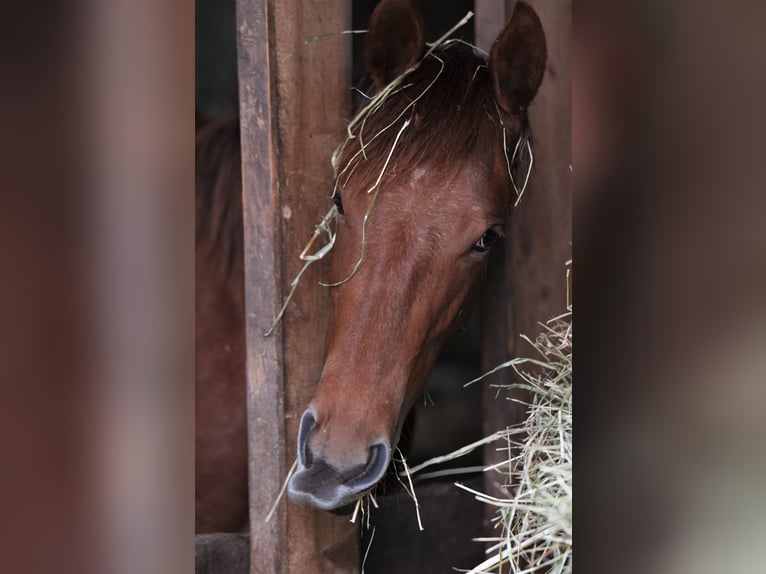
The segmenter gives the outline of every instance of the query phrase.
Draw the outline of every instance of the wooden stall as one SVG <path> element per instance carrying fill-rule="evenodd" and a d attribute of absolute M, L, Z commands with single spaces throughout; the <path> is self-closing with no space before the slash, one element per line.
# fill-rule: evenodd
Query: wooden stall
<path fill-rule="evenodd" d="M 540 17 L 546 34 L 548 56 L 546 72 L 540 89 L 529 110 L 534 156 L 533 172 L 521 203 L 513 211 L 505 224 L 507 238 L 493 254 L 481 302 L 482 367 L 484 372 L 514 357 L 527 355 L 533 350 L 521 337 L 522 333 L 533 339 L 540 331 L 539 323 L 564 312 L 567 303 L 566 262 L 571 259 L 572 216 L 571 203 L 571 51 L 572 1 L 528 0 Z M 483 402 L 484 433 L 488 434 L 525 419 L 525 407 L 519 403 L 497 398 L 497 393 L 490 385 L 508 383 L 509 373 L 501 371 L 486 380 Z M 478 47 L 487 50 L 512 12 L 514 1 L 476 0 L 476 37 Z M 503 455 L 497 451 L 495 445 L 489 445 L 483 453 L 486 466 L 498 462 Z M 485 487 L 489 493 L 497 492 L 497 475 L 487 474 Z M 517 390 L 514 398 L 529 399 Z"/>
<path fill-rule="evenodd" d="M 290 283 L 303 263 L 297 258 L 327 208 L 332 185 L 330 157 L 350 111 L 351 45 L 349 35 L 328 36 L 303 47 L 303 40 L 317 34 L 351 29 L 351 2 L 311 2 L 307 0 L 236 0 L 239 86 L 242 145 L 248 357 L 247 367 L 250 473 L 250 508 L 249 567 L 251 573 L 355 573 L 360 571 L 360 534 L 347 518 L 292 504 L 280 503 L 270 521 L 265 522 L 294 460 L 298 420 L 320 373 L 327 320 L 327 290 L 298 288 L 287 315 L 271 337 L 264 336 L 289 290 Z M 538 322 L 562 311 L 566 301 L 565 262 L 571 257 L 570 158 L 570 84 L 571 2 L 530 0 L 542 18 L 548 41 L 548 69 L 540 92 L 530 111 L 534 132 L 535 169 L 524 199 L 507 223 L 506 246 L 496 251 L 482 302 L 482 364 L 488 368 L 526 350 L 518 334 L 536 334 Z M 487 50 L 511 12 L 514 2 L 501 0 L 475 0 L 475 36 L 478 45 Z M 523 410 L 487 391 L 483 407 L 484 428 L 490 433 L 523 417 Z M 327 274 L 323 263 L 312 266 L 301 281 L 311 285 Z M 450 505 L 450 496 L 467 496 L 439 491 L 440 505 Z M 492 463 L 498 454 L 487 448 L 484 463 Z M 495 487 L 490 476 L 483 487 Z"/>

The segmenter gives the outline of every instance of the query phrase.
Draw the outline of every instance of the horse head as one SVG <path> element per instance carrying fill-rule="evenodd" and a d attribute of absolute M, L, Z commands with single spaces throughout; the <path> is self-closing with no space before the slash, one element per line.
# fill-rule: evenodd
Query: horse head
<path fill-rule="evenodd" d="M 444 341 L 466 316 L 486 267 L 488 249 L 503 234 L 502 225 L 516 198 L 512 164 L 520 145 L 526 144 L 527 109 L 542 82 L 546 58 L 545 38 L 538 15 L 524 2 L 519 2 L 486 59 L 460 41 L 447 41 L 428 48 L 424 41 L 422 19 L 414 2 L 406 0 L 382 0 L 370 19 L 366 57 L 378 94 L 352 122 L 349 137 L 335 155 L 337 218 L 330 281 L 332 316 L 326 340 L 324 363 L 315 393 L 299 424 L 297 470 L 287 486 L 290 499 L 330 511 L 347 505 L 370 491 L 383 478 L 397 444 L 405 417 L 422 390 Z"/>

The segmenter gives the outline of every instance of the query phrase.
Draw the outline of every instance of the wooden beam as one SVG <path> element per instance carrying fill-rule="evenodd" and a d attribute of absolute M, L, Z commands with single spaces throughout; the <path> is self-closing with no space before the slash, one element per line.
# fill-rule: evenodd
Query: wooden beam
<path fill-rule="evenodd" d="M 475 42 L 476 46 L 488 53 L 494 41 L 499 34 L 509 17 L 511 12 L 511 8 L 514 0 L 474 0 L 474 22 Z"/>
<path fill-rule="evenodd" d="M 482 368 L 487 370 L 513 357 L 528 355 L 533 349 L 519 337 L 523 334 L 534 338 L 541 329 L 538 323 L 564 312 L 566 303 L 565 262 L 571 258 L 571 56 L 571 1 L 550 2 L 528 0 L 542 20 L 548 46 L 548 63 L 543 83 L 529 111 L 533 137 L 534 169 L 523 199 L 506 222 L 507 238 L 503 250 L 494 257 L 494 266 L 490 269 L 482 303 Z M 488 434 L 525 419 L 525 406 L 504 399 L 510 394 L 504 391 L 501 400 L 496 399 L 496 391 L 489 388 L 489 384 L 506 384 L 512 380 L 510 370 L 496 374 L 486 382 L 484 402 L 484 429 Z M 502 455 L 491 444 L 485 451 L 485 464 L 495 464 Z M 490 493 L 497 493 L 497 475 L 488 472 L 486 487 Z M 511 397 L 529 400 L 527 395 L 513 390 Z"/>
<path fill-rule="evenodd" d="M 283 501 L 269 523 L 264 522 L 295 458 L 297 423 L 312 394 L 321 367 L 327 319 L 327 291 L 316 284 L 327 272 L 325 264 L 316 265 L 305 274 L 283 320 L 272 337 L 264 337 L 301 265 L 298 257 L 321 217 L 329 209 L 332 186 L 330 156 L 339 140 L 350 105 L 350 37 L 340 34 L 302 46 L 304 39 L 313 35 L 350 30 L 350 3 L 323 3 L 300 0 L 237 0 L 240 111 L 242 139 L 247 331 L 248 346 L 247 361 L 250 476 L 251 564 L 252 573 L 358 572 L 358 532 L 348 519 Z"/>

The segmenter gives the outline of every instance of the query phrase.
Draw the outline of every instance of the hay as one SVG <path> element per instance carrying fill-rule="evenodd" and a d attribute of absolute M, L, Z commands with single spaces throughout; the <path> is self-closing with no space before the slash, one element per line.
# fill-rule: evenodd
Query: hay
<path fill-rule="evenodd" d="M 350 522 L 355 524 L 360 511 L 363 517 L 362 523 L 366 526 L 366 530 L 370 530 L 371 507 L 379 508 L 376 500 L 371 491 L 356 501 Z"/>
<path fill-rule="evenodd" d="M 459 458 L 484 445 L 501 442 L 506 456 L 500 463 L 482 468 L 486 472 L 497 472 L 503 475 L 503 492 L 508 496 L 496 497 L 472 489 L 458 482 L 454 485 L 473 495 L 479 501 L 497 509 L 493 521 L 500 532 L 498 536 L 473 539 L 490 545 L 486 553 L 490 556 L 467 573 L 471 574 L 506 571 L 517 573 L 545 572 L 558 573 L 572 573 L 572 307 L 568 301 L 566 313 L 540 325 L 543 329 L 534 342 L 524 336 L 539 356 L 519 358 L 504 363 L 468 384 L 481 380 L 490 374 L 511 367 L 522 382 L 500 386 L 505 389 L 522 388 L 532 391 L 532 399 L 528 406 L 527 419 L 521 425 L 504 429 L 446 455 L 433 458 L 411 469 L 413 475 L 429 467 Z M 439 476 L 439 471 L 419 476 Z M 460 472 L 460 468 L 446 472 Z M 465 468 L 466 473 L 476 468 Z"/>
<path fill-rule="evenodd" d="M 291 283 L 291 288 L 282 306 L 273 321 L 269 329 L 264 333 L 264 337 L 268 337 L 272 335 L 277 325 L 284 315 L 287 307 L 293 296 L 302 276 L 311 264 L 322 259 L 331 251 L 334 246 L 336 235 L 334 230 L 330 225 L 338 217 L 337 209 L 334 205 L 315 227 L 315 231 L 311 238 L 299 256 L 304 263 L 301 269 Z M 322 233 L 328 234 L 328 242 L 311 255 L 306 254 L 311 248 L 314 243 Z"/>
<path fill-rule="evenodd" d="M 298 461 L 296 456 L 296 458 L 288 472 L 282 487 L 277 496 L 271 508 L 264 521 L 264 522 L 268 523 L 273 516 L 280 502 L 283 497 L 288 485 L 290 479 L 294 473 L 297 467 Z"/>
<path fill-rule="evenodd" d="M 506 563 L 513 572 L 537 572 L 566 573 L 572 570 L 572 327 L 571 311 L 546 323 L 542 332 L 532 344 L 542 359 L 517 359 L 508 363 L 524 383 L 507 386 L 529 388 L 534 393 L 523 428 L 525 432 L 524 439 L 516 444 L 509 441 L 508 459 L 496 469 L 506 474 L 505 491 L 509 497 L 500 499 L 477 492 L 472 492 L 478 501 L 498 507 L 494 521 L 501 529 L 501 536 L 483 540 L 494 544 L 488 550 L 491 556 L 469 573 L 497 571 Z M 525 370 L 525 365 L 535 365 L 541 369 Z M 518 456 L 511 456 L 516 449 Z"/>
<path fill-rule="evenodd" d="M 514 203 L 514 207 L 518 206 L 529 181 L 534 161 L 531 144 L 529 138 L 524 135 L 518 139 L 511 158 L 509 159 L 507 151 L 506 130 L 503 125 L 503 149 L 509 177 L 516 194 L 516 200 Z M 522 154 L 525 149 L 527 150 L 527 155 L 529 159 L 527 163 L 528 167 L 520 190 L 517 185 L 512 172 L 512 167 L 518 158 L 520 160 L 524 158 Z M 503 116 L 499 115 L 500 119 Z"/>
<path fill-rule="evenodd" d="M 418 525 L 420 531 L 424 530 L 421 519 L 419 502 L 416 495 L 412 479 L 412 473 L 401 450 L 396 448 L 400 458 L 399 461 L 402 465 L 403 469 L 400 473 L 396 473 L 397 478 L 408 494 L 414 501 L 416 514 Z M 408 483 L 408 485 L 401 480 L 401 476 L 406 476 Z"/>
<path fill-rule="evenodd" d="M 368 194 L 374 190 L 374 193 L 365 212 L 362 224 L 361 233 L 361 249 L 360 256 L 350 274 L 343 280 L 333 283 L 320 283 L 320 285 L 327 287 L 335 287 L 347 282 L 356 274 L 364 258 L 365 250 L 365 237 L 366 225 L 373 207 L 378 196 L 383 176 L 385 172 L 403 131 L 409 126 L 409 120 L 405 120 L 395 138 L 388 156 L 375 183 L 367 192 Z M 334 242 L 334 234 L 333 236 L 333 244 Z"/>
<path fill-rule="evenodd" d="M 365 567 L 368 555 L 374 539 L 375 531 L 375 527 L 373 527 L 367 547 L 362 561 L 361 568 L 361 574 L 365 574 Z"/>

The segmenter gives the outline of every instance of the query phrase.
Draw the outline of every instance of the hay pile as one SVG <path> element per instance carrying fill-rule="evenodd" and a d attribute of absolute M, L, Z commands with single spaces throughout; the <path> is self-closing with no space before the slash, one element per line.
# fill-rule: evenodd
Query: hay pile
<path fill-rule="evenodd" d="M 530 389 L 533 394 L 521 440 L 515 443 L 507 433 L 509 457 L 502 465 L 493 469 L 504 473 L 507 498 L 501 500 L 475 491 L 477 500 L 498 507 L 494 520 L 501 532 L 500 536 L 483 540 L 494 543 L 487 551 L 492 556 L 469 572 L 499 572 L 505 563 L 511 567 L 501 571 L 566 573 L 572 571 L 572 328 L 571 310 L 564 315 L 549 321 L 535 341 L 531 343 L 540 357 L 516 359 L 502 366 L 513 368 L 523 382 L 508 386 Z"/>
<path fill-rule="evenodd" d="M 414 474 L 430 466 L 460 457 L 483 445 L 503 442 L 507 458 L 501 463 L 485 468 L 485 472 L 500 472 L 503 476 L 503 490 L 508 496 L 500 498 L 473 490 L 458 482 L 456 486 L 473 494 L 476 499 L 497 509 L 493 520 L 499 535 L 475 540 L 488 544 L 488 558 L 468 572 L 472 574 L 496 572 L 529 573 L 533 572 L 572 573 L 572 310 L 570 305 L 568 312 L 547 322 L 534 342 L 525 337 L 535 350 L 537 357 L 518 358 L 500 365 L 474 382 L 502 369 L 512 368 L 522 382 L 506 385 L 505 389 L 522 388 L 533 392 L 526 421 L 520 425 L 504 429 L 450 454 L 432 459 L 412 469 Z"/>

